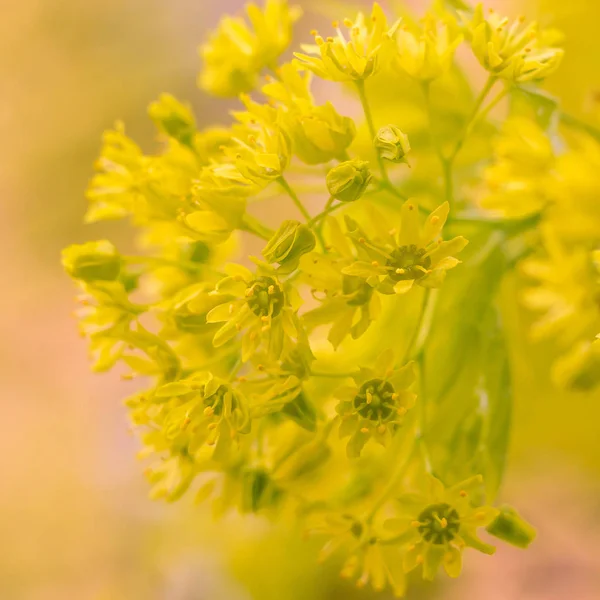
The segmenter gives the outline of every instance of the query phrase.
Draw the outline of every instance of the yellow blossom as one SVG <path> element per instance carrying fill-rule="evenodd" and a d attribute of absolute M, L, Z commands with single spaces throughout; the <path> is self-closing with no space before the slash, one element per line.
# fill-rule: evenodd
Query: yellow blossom
<path fill-rule="evenodd" d="M 303 49 L 309 54 L 295 53 L 299 68 L 308 69 L 323 79 L 338 81 L 362 80 L 376 73 L 392 58 L 395 50 L 394 39 L 400 20 L 396 21 L 389 28 L 386 16 L 379 4 L 374 3 L 370 20 L 361 11 L 354 22 L 345 18 L 342 25 L 348 29 L 348 33 L 344 34 L 340 25 L 335 23 L 337 34 L 333 37 L 324 38 L 315 33 L 315 45 L 304 45 Z"/>

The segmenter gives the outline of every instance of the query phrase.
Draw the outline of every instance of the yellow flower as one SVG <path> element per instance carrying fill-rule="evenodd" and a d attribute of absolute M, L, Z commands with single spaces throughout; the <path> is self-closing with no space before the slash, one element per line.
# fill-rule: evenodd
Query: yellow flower
<path fill-rule="evenodd" d="M 397 41 L 399 55 L 397 61 L 398 65 L 411 77 L 424 81 L 430 81 L 439 77 L 450 69 L 456 48 L 460 45 L 463 39 L 454 21 L 449 19 L 442 21 L 438 20 L 433 14 L 429 13 L 422 19 L 422 27 L 414 27 L 404 26 L 399 30 Z"/>
<path fill-rule="evenodd" d="M 359 457 L 365 444 L 372 438 L 382 445 L 387 445 L 402 424 L 407 411 L 414 407 L 417 395 L 408 389 L 414 383 L 416 375 L 414 363 L 410 362 L 401 367 L 396 367 L 394 353 L 390 351 L 384 351 L 378 358 L 373 368 L 361 368 L 360 374 L 354 377 L 355 385 L 340 388 L 336 394 L 340 401 L 335 410 L 344 418 L 340 427 L 340 437 L 350 436 L 347 446 L 347 455 L 351 458 Z"/>
<path fill-rule="evenodd" d="M 401 20 L 396 21 L 388 28 L 387 18 L 379 4 L 374 3 L 370 20 L 366 18 L 362 12 L 358 14 L 355 22 L 344 18 L 343 25 L 349 29 L 349 39 L 347 39 L 336 21 L 334 25 L 338 34 L 334 37 L 323 38 L 315 32 L 315 45 L 305 45 L 301 47 L 309 54 L 295 53 L 299 68 L 308 69 L 323 79 L 337 81 L 363 80 L 380 70 L 392 57 L 395 51 L 393 40 Z"/>
<path fill-rule="evenodd" d="M 497 212 L 505 217 L 521 217 L 538 212 L 548 204 L 555 194 L 556 182 L 553 173 L 555 158 L 551 141 L 541 127 L 533 120 L 523 117 L 511 117 L 505 123 L 499 136 L 494 142 L 495 161 L 484 172 L 484 176 L 489 192 L 480 202 L 483 207 Z"/>
<path fill-rule="evenodd" d="M 341 271 L 345 274 L 364 278 L 384 294 L 403 294 L 410 290 L 414 284 L 429 288 L 441 287 L 447 271 L 461 262 L 452 255 L 461 251 L 468 243 L 464 237 L 459 236 L 444 242 L 440 236 L 450 208 L 447 202 L 441 205 L 429 215 L 422 226 L 417 204 L 413 201 L 406 201 L 401 210 L 401 220 L 399 229 L 390 231 L 385 228 L 385 219 L 373 211 L 373 224 L 378 236 L 370 237 L 352 219 L 347 219 L 350 228 L 349 235 L 354 242 L 359 252 L 359 259 Z"/>
<path fill-rule="evenodd" d="M 404 568 L 407 573 L 421 564 L 423 569 L 423 579 L 433 580 L 441 564 L 449 577 L 458 577 L 462 568 L 462 552 L 465 547 L 471 547 L 487 554 L 494 554 L 495 548 L 479 539 L 476 529 L 488 526 L 499 514 L 498 510 L 489 506 L 479 506 L 476 497 L 482 486 L 483 478 L 478 475 L 448 488 L 444 487 L 443 483 L 434 477 L 428 476 L 429 486 L 425 494 L 407 494 L 397 499 L 397 505 L 401 513 L 398 518 L 389 519 L 384 525 L 387 529 L 398 533 L 397 542 L 407 544 L 407 551 L 404 557 Z"/>
<path fill-rule="evenodd" d="M 562 49 L 554 47 L 553 43 L 558 39 L 558 34 L 552 31 L 540 31 L 535 21 L 526 26 L 522 17 L 516 20 L 511 24 L 508 18 L 499 15 L 491 9 L 486 18 L 481 4 L 477 4 L 471 20 L 465 23 L 465 35 L 470 44 L 475 55 L 483 67 L 495 76 L 514 82 L 521 83 L 545 78 L 558 68 L 564 53 Z"/>
<path fill-rule="evenodd" d="M 370 584 L 374 591 L 382 591 L 388 583 L 395 597 L 403 597 L 406 591 L 406 579 L 402 566 L 402 556 L 401 549 L 394 546 L 380 544 L 376 533 L 372 525 L 350 514 L 344 513 L 312 514 L 307 534 L 311 536 L 325 536 L 329 538 L 320 551 L 319 561 L 323 562 L 332 556 L 344 554 L 345 558 L 340 574 L 342 578 L 353 581 L 358 588 L 364 588 Z"/>
<path fill-rule="evenodd" d="M 296 312 L 300 302 L 290 287 L 285 285 L 273 274 L 255 274 L 240 265 L 230 264 L 225 268 L 228 275 L 218 283 L 214 293 L 223 300 L 205 316 L 207 323 L 224 323 L 214 335 L 213 345 L 218 348 L 236 337 L 239 333 L 243 333 L 241 358 L 243 362 L 248 361 L 260 346 L 264 345 L 271 359 L 278 359 L 284 349 L 291 347 L 291 339 L 298 339 L 298 325 Z"/>
<path fill-rule="evenodd" d="M 557 157 L 556 166 L 554 205 L 548 216 L 551 221 L 553 229 L 559 233 L 561 237 L 571 242 L 586 240 L 591 245 L 597 244 L 600 227 L 600 176 L 600 146 L 597 141 L 586 135 L 575 137 L 572 148 Z"/>
<path fill-rule="evenodd" d="M 217 96 L 236 96 L 240 93 L 250 91 L 255 87 L 258 74 L 266 67 L 275 68 L 277 60 L 290 44 L 293 24 L 301 14 L 299 7 L 289 7 L 286 0 L 266 0 L 263 11 L 254 4 L 249 4 L 246 9 L 251 27 L 241 18 L 227 17 L 222 19 L 217 30 L 199 50 L 204 63 L 199 79 L 199 86 Z"/>
<path fill-rule="evenodd" d="M 522 296 L 526 307 L 543 314 L 532 326 L 533 339 L 550 339 L 556 342 L 560 355 L 553 368 L 554 379 L 560 385 L 577 389 L 589 389 L 600 383 L 600 348 L 595 337 L 600 329 L 600 308 L 598 302 L 600 295 L 600 251 L 590 252 L 583 247 L 568 249 L 548 226 L 543 231 L 544 246 L 547 254 L 546 258 L 530 258 L 523 262 L 522 271 L 536 281 L 537 285 L 526 290 Z"/>

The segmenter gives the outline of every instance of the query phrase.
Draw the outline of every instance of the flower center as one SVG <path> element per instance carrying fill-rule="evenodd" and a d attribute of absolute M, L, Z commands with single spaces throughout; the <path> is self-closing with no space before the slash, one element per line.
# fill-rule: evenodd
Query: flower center
<path fill-rule="evenodd" d="M 379 379 L 373 379 L 364 383 L 360 388 L 358 393 L 353 400 L 354 407 L 361 416 L 372 421 L 381 421 L 390 417 L 395 409 L 394 396 L 394 389 L 391 383 L 385 380 Z"/>
<path fill-rule="evenodd" d="M 350 297 L 347 301 L 347 304 L 351 306 L 361 306 L 367 304 L 371 298 L 373 293 L 373 288 L 367 283 L 359 277 L 344 275 L 342 281 L 342 288 L 343 294 Z"/>
<path fill-rule="evenodd" d="M 266 316 L 277 317 L 284 305 L 284 294 L 278 282 L 273 278 L 266 276 L 260 276 L 248 286 L 246 294 L 248 306 L 256 316 L 262 317 Z"/>
<path fill-rule="evenodd" d="M 214 393 L 209 396 L 204 396 L 205 388 L 200 389 L 203 396 L 203 402 L 206 407 L 212 408 L 213 412 L 212 414 L 219 416 L 222 414 L 224 406 L 224 396 L 228 391 L 228 387 L 225 385 L 220 385 Z M 232 398 L 232 409 L 234 402 L 234 398 Z"/>
<path fill-rule="evenodd" d="M 389 277 L 394 281 L 409 280 L 415 280 L 424 277 L 431 264 L 430 256 L 426 256 L 426 249 L 420 248 L 413 244 L 398 247 L 391 252 L 391 258 L 387 261 L 387 265 L 390 269 Z"/>
<path fill-rule="evenodd" d="M 460 528 L 460 518 L 458 512 L 447 503 L 431 504 L 421 512 L 418 518 L 420 524 L 418 529 L 425 541 L 438 545 L 444 544 L 454 539 Z"/>

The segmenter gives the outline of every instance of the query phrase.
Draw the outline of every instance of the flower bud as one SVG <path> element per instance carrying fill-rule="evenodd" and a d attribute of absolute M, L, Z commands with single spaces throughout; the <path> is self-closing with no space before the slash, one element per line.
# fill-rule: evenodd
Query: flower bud
<path fill-rule="evenodd" d="M 519 548 L 527 548 L 536 536 L 536 531 L 534 527 L 527 522 L 511 507 L 504 506 L 500 510 L 500 514 L 490 524 L 486 529 L 490 534 Z"/>
<path fill-rule="evenodd" d="M 326 177 L 326 181 L 329 192 L 333 198 L 337 199 L 344 202 L 351 202 L 357 200 L 362 196 L 370 182 L 372 177 L 368 167 L 369 162 L 357 160 L 352 160 L 341 163 L 330 170 Z"/>
<path fill-rule="evenodd" d="M 315 236 L 311 229 L 306 225 L 294 220 L 285 220 L 261 252 L 268 263 L 277 263 L 281 266 L 285 265 L 287 269 L 292 270 L 297 267 L 300 257 L 304 254 L 313 250 L 316 244 Z"/>
<path fill-rule="evenodd" d="M 162 94 L 158 101 L 152 103 L 148 110 L 150 117 L 161 131 L 181 143 L 189 146 L 192 145 L 196 129 L 195 118 L 190 108 L 182 104 L 169 94 Z"/>
<path fill-rule="evenodd" d="M 395 162 L 406 162 L 405 156 L 410 150 L 410 146 L 408 136 L 401 131 L 396 125 L 388 125 L 381 128 L 378 132 L 373 143 L 380 157 Z"/>
<path fill-rule="evenodd" d="M 312 107 L 306 112 L 300 114 L 290 113 L 288 121 L 288 126 L 296 155 L 304 162 L 311 165 L 325 163 L 342 155 L 353 141 L 357 130 L 352 119 L 339 115 L 330 102 L 322 106 Z"/>
<path fill-rule="evenodd" d="M 71 245 L 62 251 L 62 262 L 65 269 L 71 277 L 87 282 L 100 281 L 113 281 L 119 277 L 121 266 L 121 258 L 113 244 L 105 240 L 101 240 L 78 245 Z"/>

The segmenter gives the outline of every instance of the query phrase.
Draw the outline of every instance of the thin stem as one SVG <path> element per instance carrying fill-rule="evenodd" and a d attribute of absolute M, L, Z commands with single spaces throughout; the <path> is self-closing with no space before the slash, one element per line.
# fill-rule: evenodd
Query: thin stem
<path fill-rule="evenodd" d="M 332 213 L 338 209 L 344 206 L 344 203 L 340 203 L 335 205 L 328 204 L 323 211 L 312 218 L 309 225 L 313 226 L 314 224 L 318 223 L 324 219 L 328 215 Z"/>
<path fill-rule="evenodd" d="M 371 138 L 372 143 L 376 136 L 376 131 L 369 103 L 366 94 L 364 80 L 356 80 L 355 82 L 366 120 Z M 389 178 L 382 158 L 376 150 L 377 160 L 382 179 L 389 184 Z"/>
<path fill-rule="evenodd" d="M 420 311 L 414 331 L 404 355 L 403 363 L 414 357 L 419 355 L 422 345 L 430 327 L 431 323 L 433 308 L 435 301 L 435 296 L 432 295 L 430 289 L 425 289 Z"/>
<path fill-rule="evenodd" d="M 418 418 L 417 427 L 415 435 L 415 441 L 418 445 L 422 456 L 425 469 L 427 473 L 431 474 L 433 470 L 428 450 L 425 441 L 425 433 L 427 419 L 425 383 L 425 372 L 424 357 L 421 353 L 419 357 L 419 397 L 417 402 L 418 406 Z"/>
<path fill-rule="evenodd" d="M 316 223 L 316 231 L 318 236 L 322 239 L 324 239 L 323 234 L 324 219 L 322 218 Z M 331 208 L 331 206 L 335 199 L 333 196 L 330 196 L 326 203 L 325 207 L 323 211 L 324 214 L 328 214 Z M 323 249 L 326 254 L 327 252 L 327 248 L 323 243 Z M 312 221 L 310 222 L 314 221 L 314 217 Z"/>
<path fill-rule="evenodd" d="M 399 462 L 396 470 L 390 478 L 387 484 L 382 492 L 374 503 L 366 516 L 365 521 L 368 523 L 372 522 L 377 513 L 380 509 L 387 501 L 404 475 L 413 455 L 413 448 L 407 451 L 404 461 Z M 404 436 L 400 435 L 396 435 L 394 439 L 398 444 L 401 443 Z"/>
<path fill-rule="evenodd" d="M 278 178 L 279 185 L 280 184 L 292 200 L 305 219 L 309 227 L 313 228 L 316 237 L 323 250 L 325 250 L 325 243 L 321 232 L 319 229 L 312 226 L 313 219 L 308 211 L 300 199 L 295 192 L 290 186 L 285 178 L 282 176 Z"/>
<path fill-rule="evenodd" d="M 281 185 L 308 223 L 313 219 L 302 202 L 283 176 L 280 176 L 277 180 L 280 185 Z"/>
<path fill-rule="evenodd" d="M 497 76 L 491 75 L 489 77 L 477 98 L 474 105 L 465 127 L 465 133 L 457 142 L 454 149 L 448 157 L 449 162 L 453 162 L 463 146 L 471 130 L 472 125 L 477 116 L 480 109 L 489 93 L 497 80 Z"/>
<path fill-rule="evenodd" d="M 453 178 L 453 169 L 455 161 L 463 146 L 470 134 L 472 130 L 480 109 L 489 93 L 497 81 L 497 77 L 490 75 L 487 80 L 485 85 L 476 99 L 472 110 L 466 124 L 464 133 L 457 142 L 453 150 L 446 158 L 444 164 L 444 172 L 446 199 L 449 203 L 453 202 L 454 191 Z"/>
<path fill-rule="evenodd" d="M 274 233 L 274 231 L 264 224 L 258 219 L 246 213 L 243 217 L 239 227 L 240 230 L 250 233 L 266 241 L 270 240 Z"/>

